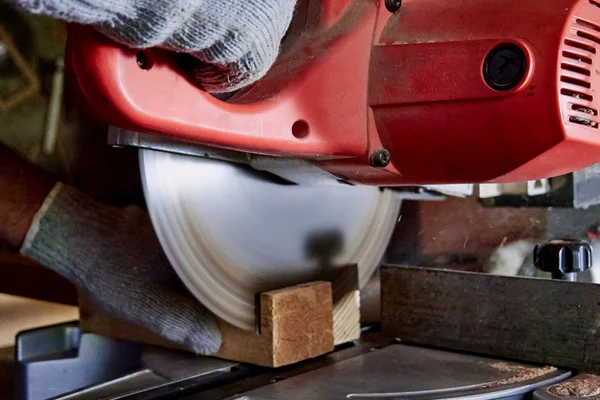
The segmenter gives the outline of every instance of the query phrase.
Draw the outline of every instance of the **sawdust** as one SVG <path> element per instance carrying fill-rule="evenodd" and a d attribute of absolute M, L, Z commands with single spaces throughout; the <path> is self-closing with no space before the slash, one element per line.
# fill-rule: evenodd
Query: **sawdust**
<path fill-rule="evenodd" d="M 551 394 L 566 397 L 589 397 L 600 396 L 600 376 L 592 375 L 586 375 L 584 374 L 567 381 L 559 383 L 550 387 L 548 390 Z"/>
<path fill-rule="evenodd" d="M 490 383 L 487 387 L 494 387 L 510 385 L 527 381 L 532 380 L 556 371 L 558 369 L 550 366 L 538 367 L 528 367 L 517 365 L 513 365 L 502 362 L 497 362 L 495 363 L 489 364 L 491 367 L 504 372 L 509 372 L 513 374 L 511 377 Z"/>

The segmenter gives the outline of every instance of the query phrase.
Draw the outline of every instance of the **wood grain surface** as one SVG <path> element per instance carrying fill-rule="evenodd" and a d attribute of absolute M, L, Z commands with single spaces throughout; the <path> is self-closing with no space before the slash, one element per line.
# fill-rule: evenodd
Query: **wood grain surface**
<path fill-rule="evenodd" d="M 382 322 L 383 330 L 398 337 L 402 341 L 505 358 L 580 369 L 585 372 L 600 372 L 600 285 L 528 278 L 506 277 L 432 269 L 401 267 L 383 267 L 382 272 Z"/>
<path fill-rule="evenodd" d="M 260 333 L 241 330 L 223 322 L 220 325 L 224 344 L 216 355 L 223 358 L 271 367 L 275 367 L 291 364 L 333 351 L 334 347 L 332 290 L 330 282 L 316 282 L 262 293 L 260 297 Z"/>

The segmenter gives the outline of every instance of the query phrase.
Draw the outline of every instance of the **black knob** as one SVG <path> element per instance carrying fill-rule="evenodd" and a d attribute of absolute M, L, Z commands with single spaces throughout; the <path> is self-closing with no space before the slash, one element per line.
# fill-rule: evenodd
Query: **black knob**
<path fill-rule="evenodd" d="M 487 84 L 493 89 L 499 91 L 504 91 L 512 89 L 521 83 L 527 72 L 527 58 L 524 51 L 517 45 L 510 43 L 505 43 L 494 48 L 489 54 L 484 62 L 483 75 Z"/>
<path fill-rule="evenodd" d="M 586 271 L 592 267 L 592 248 L 588 242 L 579 240 L 552 240 L 544 244 L 537 245 L 534 250 L 534 263 L 537 268 L 543 271 L 552 273 L 552 277 L 556 279 L 576 281 L 576 274 L 582 272 Z"/>

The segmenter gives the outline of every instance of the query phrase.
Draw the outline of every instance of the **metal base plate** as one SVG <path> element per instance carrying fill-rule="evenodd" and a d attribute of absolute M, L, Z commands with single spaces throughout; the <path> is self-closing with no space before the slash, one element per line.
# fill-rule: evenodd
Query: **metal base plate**
<path fill-rule="evenodd" d="M 107 400 L 180 398 L 193 399 L 269 399 L 273 400 L 336 399 L 406 399 L 423 400 L 448 399 L 481 400 L 524 400 L 533 398 L 547 400 L 568 399 L 557 395 L 553 385 L 570 377 L 570 371 L 549 366 L 539 366 L 465 354 L 391 343 L 383 337 L 372 334 L 351 346 L 300 364 L 276 369 L 269 369 L 148 346 L 144 346 L 88 333 L 80 334 L 75 326 L 57 326 L 21 333 L 17 340 L 16 367 L 16 385 L 23 398 L 36 400 L 84 386 L 78 390 L 53 397 L 54 400 L 85 400 L 102 398 Z M 563 386 L 594 389 L 593 383 L 599 378 L 589 375 L 579 375 Z M 81 340 L 67 346 L 74 351 L 62 351 L 56 347 L 62 338 L 72 338 L 74 333 Z M 598 396 L 591 395 L 587 400 L 597 400 Z"/>

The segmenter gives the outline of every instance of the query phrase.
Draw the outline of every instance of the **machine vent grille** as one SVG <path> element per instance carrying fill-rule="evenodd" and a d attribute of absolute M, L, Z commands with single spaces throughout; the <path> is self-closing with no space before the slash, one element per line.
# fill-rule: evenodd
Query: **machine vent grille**
<path fill-rule="evenodd" d="M 589 128 L 599 129 L 598 117 L 598 111 L 594 105 L 594 94 L 591 77 L 596 55 L 600 46 L 600 26 L 577 17 L 564 42 L 560 67 L 561 95 L 568 98 L 564 104 L 568 104 L 566 114 L 569 122 Z M 600 1 L 588 0 L 590 4 L 600 8 Z"/>

